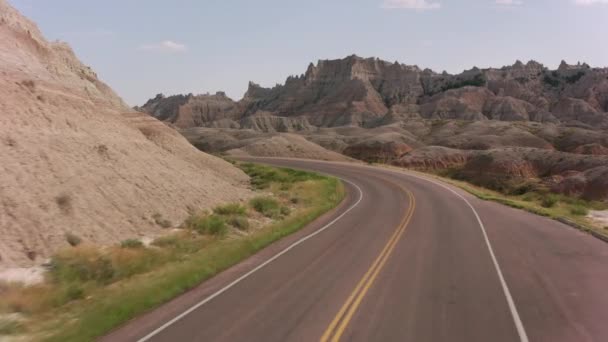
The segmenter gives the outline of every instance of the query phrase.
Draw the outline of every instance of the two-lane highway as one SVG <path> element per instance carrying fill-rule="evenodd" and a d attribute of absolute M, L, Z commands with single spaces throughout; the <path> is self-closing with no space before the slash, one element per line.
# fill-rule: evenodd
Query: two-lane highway
<path fill-rule="evenodd" d="M 450 187 L 410 174 L 362 165 L 286 159 L 257 159 L 271 164 L 319 171 L 343 178 L 349 194 L 338 209 L 293 235 L 282 240 L 173 301 L 125 325 L 103 339 L 108 341 L 468 341 L 608 341 L 608 327 L 604 322 L 608 312 L 608 297 L 604 288 L 608 281 L 608 248 L 604 243 L 553 221 L 492 203 L 482 202 Z"/>

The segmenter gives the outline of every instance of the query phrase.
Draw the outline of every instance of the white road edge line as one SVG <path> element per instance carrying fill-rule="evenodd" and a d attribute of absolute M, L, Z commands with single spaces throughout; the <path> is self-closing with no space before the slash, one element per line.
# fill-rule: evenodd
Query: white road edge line
<path fill-rule="evenodd" d="M 493 263 L 495 268 L 505 296 L 518 334 L 521 342 L 530 342 L 522 322 L 507 284 L 505 280 L 489 239 L 484 225 L 479 215 L 471 203 L 463 196 L 453 189 L 443 184 L 428 178 L 415 175 L 410 173 L 387 169 L 386 171 L 403 175 L 427 181 L 448 190 L 464 201 L 470 208 L 473 212 L 479 224 Z"/>
<path fill-rule="evenodd" d="M 359 205 L 363 198 L 363 191 L 357 184 L 342 178 L 331 175 L 355 187 L 359 193 L 359 197 L 357 201 L 340 215 L 324 226 L 323 227 L 308 235 L 303 237 L 269 259 L 222 288 L 182 313 L 148 334 L 136 341 L 140 342 L 144 342 L 149 340 L 156 335 L 194 311 L 231 288 L 280 257 L 292 249 L 313 237 L 328 229 L 336 222 L 357 206 Z"/>

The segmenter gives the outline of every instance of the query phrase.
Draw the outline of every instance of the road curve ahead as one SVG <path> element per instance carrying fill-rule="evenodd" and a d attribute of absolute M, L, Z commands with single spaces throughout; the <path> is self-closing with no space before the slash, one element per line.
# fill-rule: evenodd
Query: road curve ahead
<path fill-rule="evenodd" d="M 496 341 L 608 341 L 608 290 L 608 245 L 554 221 L 492 203 L 480 201 L 460 191 L 413 174 L 361 165 L 285 159 L 256 159 L 263 163 L 313 170 L 337 176 L 345 181 L 348 195 L 340 207 L 297 233 L 270 246 L 254 256 L 165 305 L 129 323 L 102 339 L 106 341 L 327 341 Z"/>

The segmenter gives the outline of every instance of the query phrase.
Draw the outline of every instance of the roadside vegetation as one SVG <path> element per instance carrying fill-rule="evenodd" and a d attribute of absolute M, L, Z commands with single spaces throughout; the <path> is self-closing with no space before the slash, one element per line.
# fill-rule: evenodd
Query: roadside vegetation
<path fill-rule="evenodd" d="M 591 210 L 608 210 L 608 203 L 596 201 L 587 201 L 579 198 L 553 193 L 535 181 L 521 182 L 510 180 L 502 180 L 492 184 L 483 183 L 483 186 L 469 182 L 463 179 L 460 175 L 449 170 L 435 173 L 410 170 L 432 178 L 438 179 L 444 182 L 458 187 L 483 200 L 492 201 L 518 209 L 525 210 L 532 213 L 568 223 L 576 228 L 586 231 L 593 231 L 608 238 L 608 227 L 599 224 L 591 220 L 587 216 Z M 376 164 L 383 167 L 402 170 L 402 168 L 381 164 Z"/>
<path fill-rule="evenodd" d="M 608 203 L 595 201 L 587 201 L 579 198 L 553 193 L 541 185 L 533 181 L 525 182 L 506 181 L 500 182 L 500 186 L 490 186 L 494 189 L 470 183 L 461 179 L 455 179 L 450 172 L 436 174 L 424 173 L 442 180 L 447 183 L 457 186 L 481 199 L 497 202 L 515 208 L 525 210 L 532 213 L 558 220 L 571 222 L 579 228 L 585 230 L 596 230 L 603 234 L 608 234 L 607 230 L 587 218 L 589 210 L 608 210 Z"/>
<path fill-rule="evenodd" d="M 90 341 L 124 322 L 171 299 L 251 255 L 275 241 L 296 231 L 340 203 L 344 195 L 342 184 L 336 179 L 306 172 L 244 163 L 239 165 L 251 178 L 251 185 L 260 194 L 245 203 L 230 203 L 214 208 L 210 211 L 195 213 L 183 222 L 180 227 L 156 239 L 147 245 L 138 240 L 131 239 L 123 241 L 117 246 L 103 248 L 83 243 L 76 236 L 66 235 L 72 247 L 59 252 L 51 258 L 45 282 L 31 286 L 16 284 L 0 284 L 0 340 L 8 336 L 23 337 L 27 340 L 66 341 Z"/>

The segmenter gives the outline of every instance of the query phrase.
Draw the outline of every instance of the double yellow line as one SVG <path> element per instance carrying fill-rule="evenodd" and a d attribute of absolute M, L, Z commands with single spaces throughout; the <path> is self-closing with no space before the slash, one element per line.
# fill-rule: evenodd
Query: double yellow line
<path fill-rule="evenodd" d="M 390 256 L 400 238 L 405 231 L 407 226 L 410 221 L 415 209 L 415 199 L 412 193 L 400 185 L 390 182 L 397 186 L 407 194 L 409 199 L 410 204 L 408 211 L 387 243 L 370 268 L 359 282 L 328 327 L 320 339 L 321 342 L 335 342 L 339 341 L 353 316 L 357 310 L 366 294 L 374 282 Z"/>

